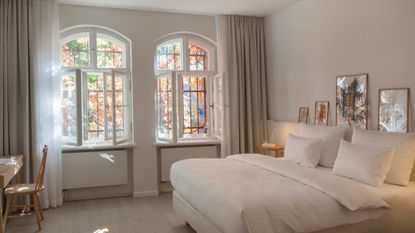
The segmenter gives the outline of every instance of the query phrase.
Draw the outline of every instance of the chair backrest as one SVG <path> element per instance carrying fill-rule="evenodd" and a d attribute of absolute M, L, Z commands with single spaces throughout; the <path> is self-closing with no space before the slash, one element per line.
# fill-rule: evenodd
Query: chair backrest
<path fill-rule="evenodd" d="M 47 145 L 44 145 L 42 153 L 42 158 L 38 174 L 35 190 L 37 191 L 41 189 L 43 185 L 45 172 L 46 164 L 48 149 Z"/>

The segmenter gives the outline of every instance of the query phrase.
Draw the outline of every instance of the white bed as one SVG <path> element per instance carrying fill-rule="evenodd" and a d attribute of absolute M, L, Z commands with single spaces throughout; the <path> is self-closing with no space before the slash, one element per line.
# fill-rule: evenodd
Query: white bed
<path fill-rule="evenodd" d="M 174 207 L 198 233 L 249 233 L 320 232 L 324 233 L 345 232 L 374 232 L 379 233 L 386 232 L 415 232 L 415 183 L 411 182 L 410 187 L 404 187 L 386 184 L 380 188 L 376 188 L 330 174 L 330 169 L 321 168 L 311 169 L 296 165 L 284 160 L 278 160 L 266 156 L 256 155 L 241 155 L 231 159 L 197 159 L 181 161 L 173 165 L 171 172 L 172 183 L 175 188 L 174 196 Z"/>

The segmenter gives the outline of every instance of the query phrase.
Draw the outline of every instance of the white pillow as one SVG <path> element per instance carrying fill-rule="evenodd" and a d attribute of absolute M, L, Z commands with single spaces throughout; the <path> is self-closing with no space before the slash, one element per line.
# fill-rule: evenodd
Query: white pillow
<path fill-rule="evenodd" d="M 321 156 L 319 162 L 320 165 L 326 167 L 333 167 L 336 159 L 341 139 L 343 139 L 345 135 L 346 129 L 345 127 L 316 126 L 304 124 L 300 124 L 299 129 L 299 136 L 307 138 L 320 138 L 323 143 L 323 147 Z"/>
<path fill-rule="evenodd" d="M 310 167 L 316 167 L 319 161 L 322 148 L 322 139 L 312 139 L 299 137 L 289 134 L 286 145 L 284 155 L 286 159 L 305 166 Z"/>
<path fill-rule="evenodd" d="M 361 146 L 352 144 L 342 139 L 337 158 L 333 168 L 332 173 L 356 180 L 363 183 L 378 187 L 383 184 L 390 166 L 393 154 L 393 149 L 381 149 Z"/>
<path fill-rule="evenodd" d="M 372 131 L 359 129 L 355 128 L 353 134 L 352 139 L 352 143 L 365 146 L 377 148 L 390 148 L 395 147 L 394 154 L 391 164 L 391 167 L 387 175 L 385 182 L 388 183 L 407 186 L 409 183 L 414 163 L 415 157 L 415 133 L 406 134 L 408 133 L 395 133 L 376 131 Z"/>

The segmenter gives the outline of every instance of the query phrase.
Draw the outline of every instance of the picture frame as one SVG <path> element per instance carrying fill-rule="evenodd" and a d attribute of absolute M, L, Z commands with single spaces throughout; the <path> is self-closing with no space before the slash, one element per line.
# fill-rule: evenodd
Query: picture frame
<path fill-rule="evenodd" d="M 368 74 L 357 74 L 353 75 L 344 75 L 336 77 L 336 125 L 344 126 L 355 127 L 363 129 L 367 129 L 368 125 Z"/>
<path fill-rule="evenodd" d="M 306 123 L 307 125 L 309 118 L 309 108 L 307 107 L 301 107 L 299 108 L 298 123 Z"/>
<path fill-rule="evenodd" d="M 396 132 L 405 133 L 409 132 L 409 114 L 410 88 L 387 88 L 379 90 L 378 109 L 378 131 Z"/>
<path fill-rule="evenodd" d="M 316 101 L 315 104 L 315 110 L 314 123 L 315 125 L 319 125 L 328 126 L 329 114 L 329 101 Z"/>

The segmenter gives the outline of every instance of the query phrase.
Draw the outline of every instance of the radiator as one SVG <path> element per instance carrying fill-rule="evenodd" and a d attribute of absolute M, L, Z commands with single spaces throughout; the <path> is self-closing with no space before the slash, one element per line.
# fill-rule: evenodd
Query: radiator
<path fill-rule="evenodd" d="M 218 158 L 217 146 L 215 145 L 213 146 L 206 146 L 192 147 L 170 148 L 162 148 L 160 152 L 161 162 L 161 172 L 160 182 L 166 182 L 170 181 L 170 168 L 173 163 L 184 159 L 195 158 Z"/>
<path fill-rule="evenodd" d="M 82 152 L 64 153 L 62 159 L 62 175 L 63 189 L 73 189 L 108 186 L 119 185 L 124 185 L 128 184 L 127 150 L 115 150 L 113 151 L 104 151 Z"/>

